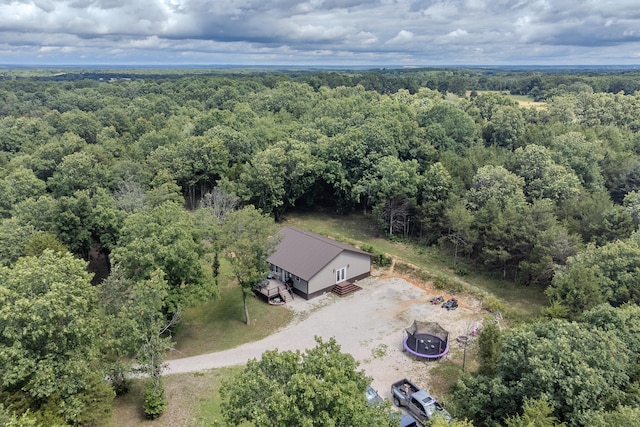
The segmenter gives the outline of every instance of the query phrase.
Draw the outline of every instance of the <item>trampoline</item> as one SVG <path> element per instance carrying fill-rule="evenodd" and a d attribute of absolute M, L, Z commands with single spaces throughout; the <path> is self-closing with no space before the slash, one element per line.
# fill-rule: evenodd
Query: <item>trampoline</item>
<path fill-rule="evenodd" d="M 407 335 L 404 339 L 403 343 L 405 350 L 417 357 L 429 359 L 438 359 L 445 355 L 449 352 L 448 332 L 435 322 L 426 322 L 414 321 L 413 325 L 406 329 Z"/>

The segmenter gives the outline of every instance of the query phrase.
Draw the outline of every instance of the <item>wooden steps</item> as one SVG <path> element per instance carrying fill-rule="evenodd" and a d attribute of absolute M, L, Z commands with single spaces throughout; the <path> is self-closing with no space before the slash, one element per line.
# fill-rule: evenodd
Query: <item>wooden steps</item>
<path fill-rule="evenodd" d="M 293 297 L 291 293 L 288 289 L 284 288 L 280 287 L 282 288 L 279 288 L 279 295 L 281 296 L 285 303 L 288 303 L 292 301 L 293 299 Z"/>
<path fill-rule="evenodd" d="M 343 297 L 351 294 L 362 289 L 362 288 L 348 281 L 346 281 L 335 285 L 332 289 L 332 292 L 341 297 Z"/>

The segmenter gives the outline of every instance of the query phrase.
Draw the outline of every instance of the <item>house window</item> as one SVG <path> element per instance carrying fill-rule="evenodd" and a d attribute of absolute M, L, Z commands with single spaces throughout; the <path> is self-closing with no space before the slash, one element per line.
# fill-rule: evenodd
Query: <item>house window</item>
<path fill-rule="evenodd" d="M 336 283 L 338 283 L 342 282 L 346 280 L 346 271 L 347 267 L 343 267 L 341 268 L 336 270 Z"/>

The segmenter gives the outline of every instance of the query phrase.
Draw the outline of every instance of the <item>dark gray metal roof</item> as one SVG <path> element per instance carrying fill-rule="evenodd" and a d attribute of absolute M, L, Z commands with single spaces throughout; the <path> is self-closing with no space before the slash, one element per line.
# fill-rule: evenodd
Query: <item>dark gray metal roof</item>
<path fill-rule="evenodd" d="M 371 254 L 351 246 L 317 234 L 290 227 L 284 227 L 277 235 L 281 239 L 275 251 L 267 260 L 269 262 L 297 276 L 306 281 L 308 281 L 320 271 L 324 267 L 341 253 L 347 251 L 370 256 Z"/>

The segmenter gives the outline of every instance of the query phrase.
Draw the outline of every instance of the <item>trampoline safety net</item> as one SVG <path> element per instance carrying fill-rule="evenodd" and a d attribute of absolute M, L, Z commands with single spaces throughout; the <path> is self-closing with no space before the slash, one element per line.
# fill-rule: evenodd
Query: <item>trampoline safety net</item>
<path fill-rule="evenodd" d="M 415 336 L 417 334 L 428 334 L 437 337 L 444 342 L 448 342 L 448 332 L 443 328 L 436 322 L 425 322 L 414 320 L 413 324 L 408 328 L 406 330 L 407 334 Z"/>

